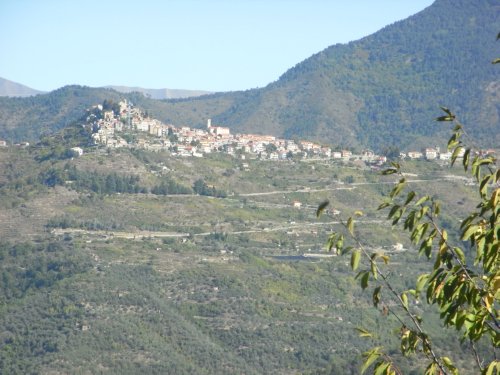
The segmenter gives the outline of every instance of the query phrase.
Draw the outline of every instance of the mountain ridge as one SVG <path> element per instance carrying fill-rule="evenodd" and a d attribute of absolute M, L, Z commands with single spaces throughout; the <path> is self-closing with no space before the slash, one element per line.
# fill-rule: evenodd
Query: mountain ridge
<path fill-rule="evenodd" d="M 27 97 L 46 93 L 46 92 L 34 89 L 25 85 L 12 81 L 0 77 L 0 96 L 13 97 Z"/>
<path fill-rule="evenodd" d="M 474 124 L 474 136 L 486 147 L 500 144 L 500 136 L 498 130 L 500 111 L 497 98 L 500 92 L 497 68 L 490 63 L 499 51 L 494 39 L 500 29 L 500 21 L 494 16 L 500 12 L 500 6 L 491 0 L 465 1 L 438 0 L 424 10 L 404 20 L 396 22 L 367 37 L 345 44 L 332 45 L 287 70 L 279 79 L 263 88 L 160 101 L 137 95 L 128 98 L 165 123 L 203 128 L 210 117 L 215 124 L 230 127 L 233 132 L 269 134 L 287 138 L 299 137 L 336 146 L 367 147 L 379 150 L 389 146 L 405 147 L 411 144 L 415 147 L 446 142 L 449 129 L 438 125 L 432 120 L 440 114 L 439 105 L 451 108 L 464 124 Z M 0 102 L 0 138 L 22 124 L 32 123 L 32 135 L 37 136 L 36 126 L 48 122 L 16 115 L 2 116 L 2 112 L 8 112 L 9 101 Z M 84 93 L 85 100 L 78 100 L 79 95 L 74 92 L 68 100 L 84 108 L 102 101 L 106 92 L 114 98 L 118 93 L 95 88 L 95 103 L 88 102 L 93 94 L 88 90 Z M 59 121 L 54 128 L 64 126 Z"/>
<path fill-rule="evenodd" d="M 305 136 L 331 143 L 352 146 L 368 146 L 379 149 L 387 145 L 414 144 L 421 146 L 430 142 L 445 142 L 448 134 L 444 127 L 437 127 L 433 120 L 438 114 L 440 104 L 452 108 L 465 123 L 475 123 L 475 133 L 481 142 L 491 145 L 500 143 L 498 132 L 491 131 L 499 123 L 499 110 L 494 98 L 498 95 L 497 72 L 490 62 L 498 49 L 495 39 L 500 23 L 494 16 L 500 9 L 494 1 L 482 0 L 476 2 L 439 0 L 429 7 L 405 20 L 396 22 L 371 35 L 349 43 L 330 46 L 291 68 L 278 79 L 264 88 L 237 93 L 225 100 L 225 107 L 210 117 L 214 120 L 243 132 L 252 130 L 258 124 L 260 129 L 278 136 Z M 173 103 L 169 109 L 168 121 L 201 121 L 192 117 L 187 104 Z M 198 100 L 195 107 L 201 107 Z M 212 106 L 214 112 L 218 109 Z"/>
<path fill-rule="evenodd" d="M 106 89 L 112 89 L 118 92 L 125 93 L 139 92 L 150 98 L 159 100 L 168 99 L 172 99 L 187 98 L 211 94 L 214 92 L 203 90 L 168 89 L 170 88 L 153 89 L 134 86 L 134 87 L 122 85 L 109 85 L 100 87 Z M 0 77 L 0 97 L 26 97 L 49 93 L 50 92 L 34 89 L 23 84 Z"/>
<path fill-rule="evenodd" d="M 122 93 L 126 93 L 139 92 L 144 94 L 144 95 L 153 99 L 163 100 L 164 99 L 176 99 L 193 97 L 211 94 L 214 92 L 202 90 L 195 90 L 173 89 L 166 88 L 158 89 L 153 89 L 138 87 L 133 87 L 118 85 L 108 85 L 103 88 L 109 88 Z"/>

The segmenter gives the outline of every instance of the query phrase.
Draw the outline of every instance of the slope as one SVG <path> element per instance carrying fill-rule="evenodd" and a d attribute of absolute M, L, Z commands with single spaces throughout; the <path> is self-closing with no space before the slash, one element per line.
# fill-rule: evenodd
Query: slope
<path fill-rule="evenodd" d="M 368 37 L 345 45 L 334 45 L 298 64 L 264 89 L 232 94 L 229 108 L 213 108 L 213 120 L 243 131 L 258 130 L 284 136 L 305 136 L 335 144 L 370 146 L 379 149 L 386 145 L 420 145 L 445 139 L 446 130 L 436 126 L 431 119 L 435 117 L 440 105 L 446 105 L 455 110 L 464 122 L 474 123 L 476 136 L 489 145 L 499 144 L 498 74 L 491 62 L 498 50 L 495 40 L 500 24 L 498 17 L 500 6 L 497 2 L 487 0 L 471 1 L 438 0 L 433 5 L 416 15 L 387 27 Z M 171 103 L 168 118 L 177 121 L 189 121 L 190 117 L 184 114 L 190 110 L 188 103 Z M 204 104 L 193 100 L 191 108 L 198 108 Z"/>
<path fill-rule="evenodd" d="M 5 79 L 0 77 L 0 96 L 15 97 L 23 97 L 36 95 L 44 93 L 42 91 L 36 90 L 21 84 Z"/>

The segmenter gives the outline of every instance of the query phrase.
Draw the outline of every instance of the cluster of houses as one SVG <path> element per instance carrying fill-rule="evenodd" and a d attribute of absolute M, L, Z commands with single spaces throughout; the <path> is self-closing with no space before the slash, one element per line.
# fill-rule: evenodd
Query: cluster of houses
<path fill-rule="evenodd" d="M 284 160 L 293 158 L 308 159 L 328 159 L 347 160 L 371 165 L 375 168 L 387 162 L 386 156 L 376 155 L 372 150 L 365 150 L 355 155 L 349 150 L 334 151 L 329 147 L 308 141 L 298 141 L 277 138 L 270 135 L 242 134 L 231 134 L 229 127 L 213 126 L 209 118 L 205 129 L 194 129 L 186 126 L 176 127 L 170 124 L 165 124 L 158 120 L 148 116 L 140 109 L 123 100 L 111 108 L 105 108 L 101 105 L 97 105 L 88 110 L 87 122 L 91 127 L 93 132 L 92 136 L 96 144 L 103 144 L 110 148 L 131 147 L 155 151 L 170 151 L 171 155 L 202 157 L 206 154 L 217 152 L 222 152 L 245 159 L 245 155 L 272 160 Z M 428 148 L 418 151 L 400 152 L 400 158 L 450 161 L 452 154 L 447 151 L 441 152 L 440 147 Z M 75 147 L 74 152 L 81 156 L 83 150 Z M 0 147 L 7 146 L 6 141 L 0 140 Z M 494 150 L 486 150 L 485 153 L 494 153 Z M 131 132 L 138 136 L 130 137 Z M 24 143 L 18 145 L 25 146 L 30 144 Z"/>
<path fill-rule="evenodd" d="M 438 146 L 432 148 L 424 148 L 421 152 L 417 151 L 401 152 L 399 157 L 402 159 L 408 158 L 414 160 L 420 159 L 431 160 L 439 160 L 448 161 L 452 158 L 452 153 L 448 151 L 442 152 Z M 485 150 L 481 150 L 479 153 L 483 155 L 494 155 L 496 150 L 490 149 Z M 458 154 L 458 158 L 462 158 L 465 153 L 465 149 L 462 148 Z"/>
<path fill-rule="evenodd" d="M 400 152 L 400 158 L 403 159 L 408 158 L 414 160 L 418 159 L 435 160 L 450 160 L 452 155 L 450 151 L 441 152 L 440 147 L 437 146 L 433 148 L 426 148 L 422 151 L 418 151 Z"/>
<path fill-rule="evenodd" d="M 205 153 L 222 152 L 232 155 L 239 155 L 242 159 L 247 154 L 256 155 L 262 159 L 277 160 L 283 160 L 295 157 L 306 158 L 340 159 L 349 160 L 355 156 L 348 150 L 334 151 L 329 147 L 308 141 L 297 141 L 286 139 L 282 139 L 269 135 L 243 134 L 231 134 L 229 127 L 214 126 L 209 118 L 206 129 L 194 129 L 186 126 L 178 127 L 168 124 L 164 124 L 158 120 L 147 117 L 138 108 L 132 107 L 126 100 L 119 102 L 120 114 L 115 114 L 112 110 L 104 111 L 100 105 L 93 108 L 103 111 L 100 118 L 89 116 L 88 121 L 92 123 L 94 131 L 93 136 L 96 143 L 100 143 L 112 148 L 123 147 L 135 147 L 155 151 L 169 150 L 173 155 L 202 157 Z M 382 164 L 386 161 L 386 157 L 377 155 L 368 149 L 356 157 L 360 160 Z M 132 145 L 124 138 L 123 132 L 128 129 L 146 133 L 151 136 L 135 139 Z"/>

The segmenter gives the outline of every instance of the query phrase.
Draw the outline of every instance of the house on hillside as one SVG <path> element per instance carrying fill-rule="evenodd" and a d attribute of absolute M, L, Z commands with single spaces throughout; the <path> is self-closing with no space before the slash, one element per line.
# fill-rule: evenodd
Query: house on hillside
<path fill-rule="evenodd" d="M 443 152 L 439 154 L 439 159 L 442 160 L 451 160 L 452 153 L 450 152 Z"/>
<path fill-rule="evenodd" d="M 366 149 L 367 150 L 363 150 L 361 154 L 361 160 L 369 162 L 374 160 L 375 156 L 375 154 L 372 150 Z"/>
<path fill-rule="evenodd" d="M 352 156 L 352 152 L 348 150 L 342 150 L 341 152 L 341 156 L 343 159 L 347 159 L 351 157 Z"/>
<path fill-rule="evenodd" d="M 82 156 L 83 154 L 83 149 L 79 147 L 72 147 L 71 150 L 78 156 Z"/>
<path fill-rule="evenodd" d="M 425 148 L 424 153 L 426 159 L 429 160 L 434 160 L 436 159 L 438 155 L 438 151 L 436 149 L 432 148 Z"/>
<path fill-rule="evenodd" d="M 421 152 L 417 151 L 409 151 L 407 155 L 410 159 L 419 159 L 423 157 L 423 154 Z"/>

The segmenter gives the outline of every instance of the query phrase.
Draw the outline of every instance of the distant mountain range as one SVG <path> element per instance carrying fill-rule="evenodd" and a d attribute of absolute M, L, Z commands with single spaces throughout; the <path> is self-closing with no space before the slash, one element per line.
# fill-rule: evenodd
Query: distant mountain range
<path fill-rule="evenodd" d="M 449 134 L 449 128 L 432 120 L 440 114 L 439 105 L 450 107 L 465 125 L 469 125 L 475 139 L 485 146 L 498 146 L 500 142 L 500 68 L 490 62 L 500 55 L 500 42 L 494 42 L 500 28 L 500 3 L 495 0 L 437 0 L 429 7 L 407 19 L 388 26 L 374 34 L 355 42 L 331 46 L 300 63 L 286 72 L 276 81 L 263 88 L 237 92 L 219 93 L 192 98 L 159 101 L 137 93 L 125 94 L 109 89 L 72 86 L 32 98 L 0 98 L 0 137 L 26 138 L 53 131 L 74 120 L 76 113 L 81 113 L 88 106 L 99 102 L 106 98 L 115 100 L 125 96 L 157 118 L 167 123 L 197 127 L 204 127 L 208 117 L 215 124 L 230 127 L 234 132 L 270 134 L 290 138 L 310 139 L 328 144 L 352 147 L 368 147 L 379 150 L 392 146 L 404 148 L 410 146 L 443 145 Z"/>
<path fill-rule="evenodd" d="M 147 89 L 138 87 L 116 86 L 105 86 L 105 88 L 109 88 L 122 93 L 127 93 L 138 92 L 142 93 L 147 97 L 160 100 L 167 99 L 173 99 L 194 97 L 211 94 L 212 92 L 208 91 L 196 90 L 168 89 L 169 88 L 161 89 Z"/>
<path fill-rule="evenodd" d="M 213 93 L 209 91 L 195 90 L 169 89 L 167 88 L 161 89 L 150 89 L 138 87 L 118 86 L 109 85 L 104 87 L 123 93 L 139 92 L 150 98 L 159 100 L 166 99 L 172 99 L 194 97 Z M 34 96 L 40 94 L 45 94 L 46 92 L 33 89 L 29 87 L 0 77 L 0 97 L 23 97 Z"/>
<path fill-rule="evenodd" d="M 32 96 L 45 93 L 45 92 L 33 89 L 29 87 L 0 77 L 0 96 L 13 97 L 25 97 Z"/>

